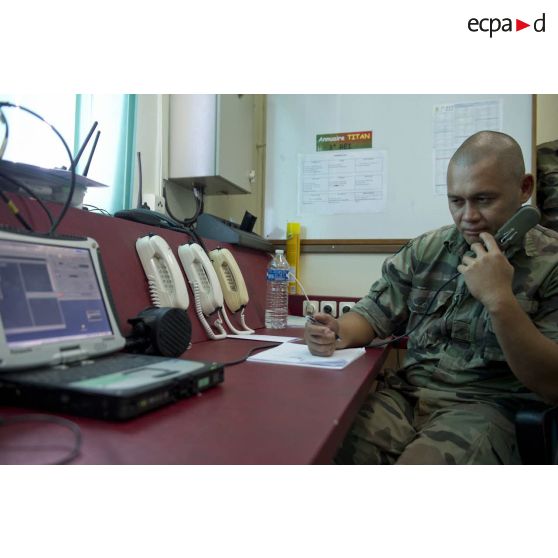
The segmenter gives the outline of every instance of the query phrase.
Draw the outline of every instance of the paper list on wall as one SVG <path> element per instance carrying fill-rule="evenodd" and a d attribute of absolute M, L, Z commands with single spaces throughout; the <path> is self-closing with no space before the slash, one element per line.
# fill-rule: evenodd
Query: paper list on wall
<path fill-rule="evenodd" d="M 387 164 L 386 151 L 371 149 L 337 153 L 328 152 L 306 155 L 299 155 L 298 164 L 298 215 L 327 215 L 353 213 L 376 213 L 385 211 L 386 198 Z"/>
<path fill-rule="evenodd" d="M 433 143 L 434 195 L 439 196 L 446 196 L 447 192 L 446 174 L 450 158 L 465 139 L 477 132 L 483 130 L 502 131 L 502 104 L 501 99 L 463 103 L 435 105 L 433 115 Z"/>

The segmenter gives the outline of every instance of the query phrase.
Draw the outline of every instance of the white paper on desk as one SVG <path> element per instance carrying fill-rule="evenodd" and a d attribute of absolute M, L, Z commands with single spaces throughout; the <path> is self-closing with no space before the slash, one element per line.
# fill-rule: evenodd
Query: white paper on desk
<path fill-rule="evenodd" d="M 342 369 L 365 353 L 365 349 L 361 348 L 343 349 L 335 351 L 332 356 L 328 357 L 315 356 L 310 353 L 306 345 L 290 343 L 285 343 L 276 347 L 252 355 L 246 360 L 254 362 L 273 363 L 289 365 L 335 369 Z"/>
<path fill-rule="evenodd" d="M 295 337 L 274 336 L 268 335 L 246 334 L 238 334 L 234 335 L 230 334 L 226 337 L 233 339 L 241 339 L 262 341 L 277 342 L 282 343 L 299 340 L 301 338 Z"/>

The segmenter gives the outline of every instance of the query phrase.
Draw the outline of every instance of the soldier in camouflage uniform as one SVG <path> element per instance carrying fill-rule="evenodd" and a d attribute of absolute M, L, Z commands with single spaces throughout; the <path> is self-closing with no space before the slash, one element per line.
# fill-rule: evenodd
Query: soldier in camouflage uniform
<path fill-rule="evenodd" d="M 429 232 L 415 239 L 384 263 L 382 278 L 372 285 L 369 294 L 357 303 L 350 312 L 337 320 L 326 314 L 315 315 L 321 325 L 306 325 L 305 337 L 312 354 L 331 355 L 336 348 L 367 345 L 376 337 L 386 338 L 403 326 L 409 332 L 406 358 L 401 369 L 386 375 L 378 390 L 368 396 L 336 458 L 336 463 L 413 464 L 519 463 L 514 427 L 514 413 L 524 401 L 535 400 L 558 401 L 558 234 L 539 225 L 527 233 L 525 238 L 502 254 L 492 235 L 529 199 L 533 189 L 533 177 L 525 173 L 521 149 L 512 137 L 496 132 L 479 132 L 464 142 L 451 159 L 448 171 L 448 202 L 455 225 Z"/>
<path fill-rule="evenodd" d="M 558 232 L 558 140 L 550 142 L 539 145 L 537 149 L 537 204 L 542 214 L 541 224 Z"/>

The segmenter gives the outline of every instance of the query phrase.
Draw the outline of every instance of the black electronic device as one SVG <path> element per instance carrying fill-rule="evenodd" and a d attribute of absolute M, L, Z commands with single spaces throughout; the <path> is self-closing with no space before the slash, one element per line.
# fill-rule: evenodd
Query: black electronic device
<path fill-rule="evenodd" d="M 541 215 L 538 209 L 531 205 L 525 205 L 515 212 L 513 216 L 497 231 L 495 238 L 501 250 L 505 251 L 507 247 L 520 242 L 526 233 L 540 222 Z"/>
<path fill-rule="evenodd" d="M 134 318 L 127 320 L 133 327 L 132 333 L 126 340 L 126 350 L 130 352 L 140 352 L 144 354 L 158 355 L 173 358 L 179 357 L 187 350 L 190 344 L 192 325 L 187 313 L 180 308 L 164 307 L 151 307 L 142 311 Z"/>
<path fill-rule="evenodd" d="M 512 216 L 509 220 L 505 222 L 495 234 L 494 237 L 501 251 L 505 253 L 507 249 L 520 243 L 527 232 L 540 222 L 541 215 L 538 209 L 531 205 L 526 205 L 519 208 Z M 475 253 L 470 249 L 465 255 L 475 258 Z"/>
<path fill-rule="evenodd" d="M 249 232 L 241 229 L 239 225 L 207 213 L 202 213 L 197 217 L 196 227 L 196 231 L 201 237 L 243 246 L 267 252 L 274 252 L 274 247 L 272 243 L 253 232 Z"/>
<path fill-rule="evenodd" d="M 113 216 L 120 218 L 144 224 L 175 230 L 180 229 L 184 229 L 184 225 L 181 223 L 161 213 L 149 209 L 137 208 L 136 209 L 124 210 L 116 212 Z"/>
<path fill-rule="evenodd" d="M 138 196 L 137 207 L 133 209 L 117 211 L 113 216 L 116 217 L 152 226 L 165 228 L 173 230 L 184 228 L 184 224 L 157 211 L 151 210 L 147 204 L 142 203 L 143 198 L 143 194 L 141 152 L 137 153 L 139 183 L 138 188 Z"/>
<path fill-rule="evenodd" d="M 257 219 L 258 218 L 247 211 L 246 210 L 240 225 L 240 229 L 247 232 L 252 232 L 254 226 Z"/>

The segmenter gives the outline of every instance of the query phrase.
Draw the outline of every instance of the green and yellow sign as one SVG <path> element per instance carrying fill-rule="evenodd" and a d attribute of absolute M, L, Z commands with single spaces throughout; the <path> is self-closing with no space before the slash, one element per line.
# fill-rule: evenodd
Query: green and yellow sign
<path fill-rule="evenodd" d="M 358 132 L 350 132 L 327 134 L 320 134 L 316 136 L 316 151 L 322 151 L 352 149 L 372 148 L 372 131 L 360 131 Z"/>

